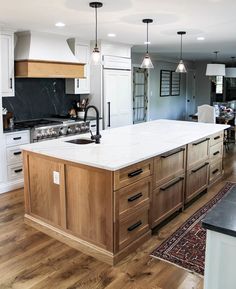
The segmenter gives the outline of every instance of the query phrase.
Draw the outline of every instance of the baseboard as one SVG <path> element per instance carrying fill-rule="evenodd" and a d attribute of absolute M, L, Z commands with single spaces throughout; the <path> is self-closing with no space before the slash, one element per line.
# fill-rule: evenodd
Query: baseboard
<path fill-rule="evenodd" d="M 0 183 L 0 194 L 8 192 L 21 188 L 23 188 L 24 184 L 24 182 L 21 178 L 20 180 L 17 180 L 9 182 Z"/>

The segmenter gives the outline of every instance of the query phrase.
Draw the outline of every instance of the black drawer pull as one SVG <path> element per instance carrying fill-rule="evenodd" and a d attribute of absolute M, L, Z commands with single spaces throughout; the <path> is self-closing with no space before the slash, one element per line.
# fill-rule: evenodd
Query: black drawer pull
<path fill-rule="evenodd" d="M 186 148 L 182 148 L 169 154 L 163 155 L 162 154 L 161 158 L 167 158 L 175 154 L 179 153 L 186 150 L 184 149 Z"/>
<path fill-rule="evenodd" d="M 139 221 L 128 228 L 127 230 L 130 232 L 134 230 L 140 226 L 141 224 L 142 226 L 142 221 L 141 220 Z"/>
<path fill-rule="evenodd" d="M 215 169 L 212 173 L 212 174 L 216 174 L 219 170 L 220 169 Z"/>
<path fill-rule="evenodd" d="M 143 171 L 143 169 L 139 169 L 135 171 L 128 174 L 128 177 L 131 178 L 136 176 L 142 173 Z"/>
<path fill-rule="evenodd" d="M 12 153 L 16 156 L 17 155 L 21 155 L 23 153 L 20 151 L 18 152 L 17 152 Z"/>
<path fill-rule="evenodd" d="M 22 138 L 20 137 L 17 137 L 13 138 L 13 140 L 20 140 Z"/>
<path fill-rule="evenodd" d="M 138 199 L 144 195 L 141 193 L 139 193 L 135 195 L 129 198 L 128 197 L 128 202 L 132 202 Z"/>
<path fill-rule="evenodd" d="M 16 173 L 19 173 L 23 171 L 23 169 L 18 169 L 13 171 Z"/>
<path fill-rule="evenodd" d="M 214 156 L 220 153 L 219 151 L 215 151 L 217 152 L 213 153 Z"/>
<path fill-rule="evenodd" d="M 214 140 L 220 139 L 220 136 L 216 136 L 218 137 L 214 137 Z"/>
<path fill-rule="evenodd" d="M 194 173 L 198 171 L 208 165 L 209 163 L 208 162 L 204 164 L 203 165 L 196 169 L 192 170 L 192 173 Z"/>
<path fill-rule="evenodd" d="M 193 143 L 194 146 L 198 145 L 209 140 L 209 138 L 207 138 L 205 139 L 195 143 Z"/>
<path fill-rule="evenodd" d="M 181 177 L 179 178 L 172 183 L 164 187 L 161 187 L 160 190 L 164 191 L 168 189 L 178 183 L 184 179 L 185 178 Z"/>

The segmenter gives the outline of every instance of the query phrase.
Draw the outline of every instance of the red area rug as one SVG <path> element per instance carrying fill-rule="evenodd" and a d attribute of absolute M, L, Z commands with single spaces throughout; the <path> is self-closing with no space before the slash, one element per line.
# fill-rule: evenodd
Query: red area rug
<path fill-rule="evenodd" d="M 220 191 L 217 195 L 213 197 L 210 201 L 203 206 L 196 212 L 179 228 L 165 241 L 160 245 L 152 252 L 151 256 L 174 264 L 178 266 L 201 275 L 204 276 L 205 251 L 206 241 L 206 231 L 201 225 L 201 221 L 209 210 L 217 204 L 221 199 L 227 193 L 236 185 L 235 183 L 227 183 Z"/>

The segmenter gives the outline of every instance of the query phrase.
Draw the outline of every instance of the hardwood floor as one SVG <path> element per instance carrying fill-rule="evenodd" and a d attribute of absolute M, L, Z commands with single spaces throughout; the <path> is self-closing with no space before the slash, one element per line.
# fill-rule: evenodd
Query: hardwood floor
<path fill-rule="evenodd" d="M 203 289 L 203 279 L 195 275 L 173 265 L 150 257 L 151 251 L 174 231 L 190 216 L 220 190 L 226 181 L 231 181 L 236 182 L 236 148 L 231 145 L 230 152 L 226 154 L 225 161 L 225 176 L 221 181 L 211 187 L 206 195 L 204 195 L 197 201 L 156 233 L 155 233 L 151 239 L 135 252 L 130 255 L 117 265 L 112 267 L 93 258 L 85 255 L 29 227 L 23 223 L 23 190 L 14 191 L 0 196 L 0 289 L 53 289 L 74 289 L 78 288 L 87 289 L 99 289 L 103 288 L 112 289 Z"/>

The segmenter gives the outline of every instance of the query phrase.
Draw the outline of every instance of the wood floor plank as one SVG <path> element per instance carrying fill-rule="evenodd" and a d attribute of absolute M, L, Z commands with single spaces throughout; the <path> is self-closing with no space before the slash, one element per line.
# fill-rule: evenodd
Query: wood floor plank
<path fill-rule="evenodd" d="M 214 196 L 224 185 L 228 181 L 236 182 L 236 148 L 231 146 L 231 151 L 225 155 L 224 168 L 225 174 L 223 179 L 211 187 L 208 192 L 163 227 L 155 231 L 152 238 L 114 267 L 110 266 L 91 257 L 85 255 L 47 236 L 24 224 L 23 217 L 24 213 L 23 198 L 23 189 L 0 195 L 0 289 L 104 289 L 199 289 L 203 289 L 203 278 L 189 272 L 172 264 L 150 257 L 150 253 L 179 227 L 186 220 L 196 211 Z"/>

